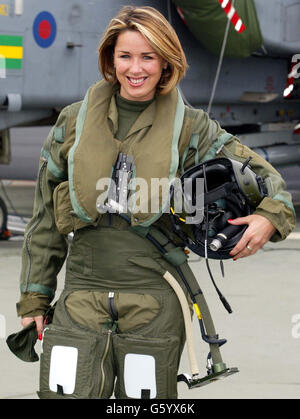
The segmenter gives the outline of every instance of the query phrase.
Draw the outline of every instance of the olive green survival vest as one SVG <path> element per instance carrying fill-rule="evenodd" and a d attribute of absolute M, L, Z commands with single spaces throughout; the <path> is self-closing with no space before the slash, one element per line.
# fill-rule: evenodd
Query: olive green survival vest
<path fill-rule="evenodd" d="M 89 88 L 79 111 L 76 123 L 76 136 L 75 141 L 69 152 L 68 161 L 70 198 L 74 212 L 84 222 L 91 223 L 100 217 L 96 207 L 97 199 L 100 193 L 106 194 L 99 186 L 99 180 L 104 179 L 110 179 L 119 152 L 133 156 L 134 162 L 134 179 L 143 179 L 147 184 L 148 194 L 135 196 L 136 201 L 143 202 L 143 211 L 133 211 L 131 219 L 132 225 L 148 226 L 158 219 L 168 203 L 164 194 L 162 197 L 162 188 L 151 188 L 151 179 L 166 179 L 170 182 L 175 178 L 179 164 L 179 157 L 178 144 L 183 124 L 185 112 L 185 107 L 179 91 L 175 89 L 166 95 L 158 95 L 156 99 L 139 117 L 132 127 L 125 141 L 121 142 L 114 138 L 109 125 L 108 114 L 112 96 L 116 89 L 106 81 L 102 80 Z M 158 199 L 159 204 L 157 211 L 151 213 L 151 203 L 152 199 Z M 138 195 L 138 187 L 133 194 Z"/>

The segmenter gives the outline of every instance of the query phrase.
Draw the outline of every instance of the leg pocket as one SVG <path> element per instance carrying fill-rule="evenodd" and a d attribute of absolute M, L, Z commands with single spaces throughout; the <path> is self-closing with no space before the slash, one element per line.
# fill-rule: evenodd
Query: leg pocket
<path fill-rule="evenodd" d="M 105 380 L 111 382 L 110 391 L 112 392 L 113 379 L 107 376 L 107 372 L 113 370 L 112 367 L 104 369 L 104 362 L 108 362 L 111 358 L 109 354 L 111 347 L 110 341 L 111 337 L 111 331 L 104 331 L 100 334 L 91 333 L 87 331 L 73 328 L 69 329 L 64 327 L 51 325 L 44 330 L 43 351 L 41 355 L 40 374 L 40 390 L 37 395 L 41 398 L 100 398 L 100 390 L 103 394 L 104 384 Z"/>
<path fill-rule="evenodd" d="M 155 297 L 149 294 L 135 293 L 120 293 L 115 294 L 115 305 L 118 316 L 118 326 L 119 332 L 124 333 L 133 332 L 138 329 L 144 328 L 152 324 L 161 312 L 161 307 L 160 296 Z"/>
<path fill-rule="evenodd" d="M 113 335 L 113 348 L 117 366 L 117 379 L 115 391 L 116 398 L 155 398 L 159 399 L 172 398 L 177 399 L 177 374 L 180 357 L 180 347 L 179 338 L 174 336 L 159 338 L 146 338 L 142 336 L 130 334 Z"/>

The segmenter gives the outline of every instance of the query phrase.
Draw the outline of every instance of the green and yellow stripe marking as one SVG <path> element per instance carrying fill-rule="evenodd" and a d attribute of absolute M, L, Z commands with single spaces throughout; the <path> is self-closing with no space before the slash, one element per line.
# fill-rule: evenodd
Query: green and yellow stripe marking
<path fill-rule="evenodd" d="M 23 49 L 23 36 L 4 35 L 0 35 L 0 68 L 11 69 L 22 69 Z"/>

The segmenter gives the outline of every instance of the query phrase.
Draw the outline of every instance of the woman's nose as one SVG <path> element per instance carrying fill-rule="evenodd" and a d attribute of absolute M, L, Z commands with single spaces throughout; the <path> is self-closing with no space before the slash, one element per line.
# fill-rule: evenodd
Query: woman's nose
<path fill-rule="evenodd" d="M 140 60 L 141 59 L 133 59 L 131 63 L 130 69 L 132 73 L 136 74 L 141 72 L 142 70 L 142 64 Z"/>

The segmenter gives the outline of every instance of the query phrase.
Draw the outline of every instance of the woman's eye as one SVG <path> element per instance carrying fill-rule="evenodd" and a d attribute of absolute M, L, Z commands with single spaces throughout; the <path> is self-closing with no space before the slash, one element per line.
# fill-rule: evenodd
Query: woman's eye
<path fill-rule="evenodd" d="M 129 54 L 123 54 L 118 57 L 122 59 L 126 59 L 130 58 L 130 55 Z M 143 56 L 143 59 L 146 60 L 152 60 L 153 58 L 152 56 L 148 56 L 147 55 Z"/>

